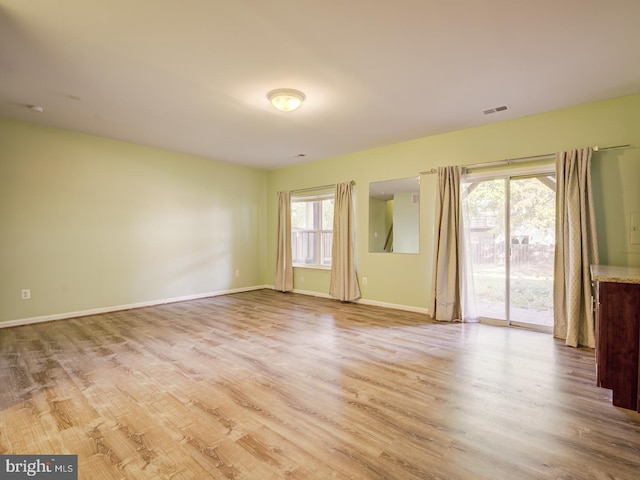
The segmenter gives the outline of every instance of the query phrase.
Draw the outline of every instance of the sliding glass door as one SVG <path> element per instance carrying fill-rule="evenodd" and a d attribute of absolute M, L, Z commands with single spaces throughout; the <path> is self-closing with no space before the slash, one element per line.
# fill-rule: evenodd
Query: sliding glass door
<path fill-rule="evenodd" d="M 547 331 L 553 326 L 553 260 L 555 241 L 555 171 L 550 166 L 504 171 L 480 175 L 468 175 L 462 186 L 467 199 L 467 206 L 463 213 L 467 230 L 468 267 L 473 281 L 476 312 L 481 319 L 502 323 L 525 326 Z"/>

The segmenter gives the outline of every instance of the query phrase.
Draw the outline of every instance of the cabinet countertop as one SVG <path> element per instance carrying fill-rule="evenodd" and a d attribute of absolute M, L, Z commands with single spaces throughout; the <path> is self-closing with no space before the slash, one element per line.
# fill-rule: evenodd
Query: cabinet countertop
<path fill-rule="evenodd" d="M 619 266 L 603 265 L 591 265 L 591 275 L 593 281 L 607 282 L 640 284 L 640 268 Z"/>

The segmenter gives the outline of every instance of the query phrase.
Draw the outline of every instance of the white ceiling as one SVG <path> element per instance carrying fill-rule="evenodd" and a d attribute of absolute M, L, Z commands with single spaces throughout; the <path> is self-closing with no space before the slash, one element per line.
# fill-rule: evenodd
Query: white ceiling
<path fill-rule="evenodd" d="M 219 0 L 0 0 L 0 116 L 39 123 L 249 166 L 270 169 L 579 104 L 640 92 L 640 0 L 625 0 Z M 266 100 L 266 93 L 275 88 L 296 88 L 308 96 L 301 109 L 290 113 L 277 112 Z M 508 111 L 484 116 L 483 109 L 508 104 Z M 27 105 L 42 105 L 45 113 L 30 112 Z"/>

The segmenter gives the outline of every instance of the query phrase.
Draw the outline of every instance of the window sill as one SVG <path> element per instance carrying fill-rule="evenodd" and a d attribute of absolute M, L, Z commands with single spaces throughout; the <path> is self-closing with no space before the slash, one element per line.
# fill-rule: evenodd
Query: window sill
<path fill-rule="evenodd" d="M 331 270 L 331 266 L 310 265 L 302 264 L 293 264 L 293 268 L 307 269 L 316 270 L 322 270 L 329 271 Z"/>

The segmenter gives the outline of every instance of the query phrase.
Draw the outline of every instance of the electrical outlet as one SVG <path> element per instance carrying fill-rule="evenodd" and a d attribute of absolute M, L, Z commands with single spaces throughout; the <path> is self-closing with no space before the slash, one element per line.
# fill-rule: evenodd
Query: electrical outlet
<path fill-rule="evenodd" d="M 240 276 L 240 270 L 236 270 L 235 272 L 235 276 L 238 277 Z"/>
<path fill-rule="evenodd" d="M 31 294 L 30 289 L 22 289 L 21 292 L 21 297 L 23 300 L 27 300 L 31 298 Z"/>
<path fill-rule="evenodd" d="M 362 277 L 362 282 L 363 286 L 366 286 L 368 283 L 368 278 L 366 277 Z"/>
<path fill-rule="evenodd" d="M 300 278 L 300 282 L 303 283 L 304 283 L 305 279 L 304 280 L 304 276 L 301 276 Z"/>

